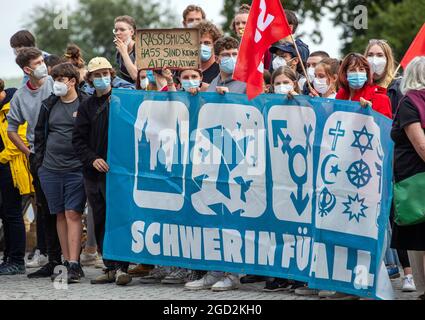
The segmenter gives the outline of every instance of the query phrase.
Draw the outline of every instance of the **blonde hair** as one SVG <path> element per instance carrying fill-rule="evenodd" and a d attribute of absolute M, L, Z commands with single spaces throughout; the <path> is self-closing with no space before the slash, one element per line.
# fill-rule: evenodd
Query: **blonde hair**
<path fill-rule="evenodd" d="M 405 95 L 408 91 L 413 90 L 420 90 L 425 89 L 425 56 L 420 56 L 415 58 L 410 62 L 405 71 L 400 87 L 401 92 Z"/>
<path fill-rule="evenodd" d="M 389 45 L 385 40 L 378 40 L 374 39 L 369 41 L 369 43 L 365 51 L 365 57 L 367 57 L 370 50 L 373 46 L 378 45 L 382 49 L 387 60 L 387 63 L 384 72 L 381 77 L 381 78 L 376 81 L 376 84 L 384 88 L 388 88 L 394 78 L 395 68 L 395 61 L 392 49 Z"/>

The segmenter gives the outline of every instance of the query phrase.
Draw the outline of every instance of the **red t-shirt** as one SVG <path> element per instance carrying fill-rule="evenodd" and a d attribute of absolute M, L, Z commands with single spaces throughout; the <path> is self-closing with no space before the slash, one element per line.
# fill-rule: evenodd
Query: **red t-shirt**
<path fill-rule="evenodd" d="M 356 91 L 356 93 L 351 100 L 354 101 L 360 102 L 360 97 L 366 100 L 372 102 L 372 108 L 376 111 L 391 119 L 392 119 L 392 111 L 391 102 L 389 98 L 386 94 L 386 89 L 383 88 L 376 85 L 366 85 L 361 89 Z M 343 100 L 349 100 L 350 98 L 350 92 L 342 88 L 337 93 L 336 99 Z"/>

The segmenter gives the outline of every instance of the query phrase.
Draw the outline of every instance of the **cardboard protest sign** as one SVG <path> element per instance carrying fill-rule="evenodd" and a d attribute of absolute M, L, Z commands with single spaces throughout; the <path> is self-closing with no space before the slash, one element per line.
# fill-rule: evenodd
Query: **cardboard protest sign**
<path fill-rule="evenodd" d="M 137 29 L 136 46 L 136 60 L 138 69 L 161 69 L 166 66 L 171 69 L 178 69 L 176 70 L 187 69 L 200 68 L 200 35 L 198 29 Z"/>

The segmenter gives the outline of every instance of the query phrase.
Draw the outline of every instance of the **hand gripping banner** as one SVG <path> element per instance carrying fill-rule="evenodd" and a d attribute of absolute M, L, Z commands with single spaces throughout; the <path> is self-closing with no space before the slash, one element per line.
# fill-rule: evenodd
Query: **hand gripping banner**
<path fill-rule="evenodd" d="M 262 95 L 251 101 L 244 95 L 204 93 L 193 96 L 186 93 L 166 93 L 114 90 L 110 110 L 108 163 L 111 169 L 107 177 L 107 222 L 103 257 L 108 259 L 192 269 L 263 275 L 304 281 L 312 288 L 333 290 L 370 298 L 390 298 L 391 288 L 382 260 L 392 195 L 392 160 L 393 146 L 390 138 L 391 120 L 369 109 L 363 109 L 358 103 L 300 96 L 290 100 L 282 95 Z"/>

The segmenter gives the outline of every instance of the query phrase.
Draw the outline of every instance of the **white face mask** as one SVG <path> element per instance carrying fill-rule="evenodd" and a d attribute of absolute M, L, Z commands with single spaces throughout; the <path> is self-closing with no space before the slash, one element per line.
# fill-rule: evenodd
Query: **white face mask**
<path fill-rule="evenodd" d="M 280 85 L 274 86 L 274 92 L 277 94 L 287 94 L 292 91 L 293 91 L 294 87 L 293 85 L 289 84 L 282 84 Z"/>
<path fill-rule="evenodd" d="M 315 78 L 315 68 L 311 67 L 310 68 L 309 67 L 307 71 L 308 77 L 310 82 L 313 82 Z"/>
<path fill-rule="evenodd" d="M 141 89 L 146 90 L 149 84 L 149 80 L 148 77 L 143 78 L 145 79 L 141 79 L 140 84 Z"/>
<path fill-rule="evenodd" d="M 58 96 L 59 97 L 63 97 L 67 95 L 68 91 L 68 89 L 67 84 L 63 83 L 64 82 L 55 81 L 53 87 L 53 91 L 54 95 Z"/>
<path fill-rule="evenodd" d="M 322 95 L 326 94 L 329 90 L 330 89 L 330 85 L 327 84 L 327 79 L 325 78 L 319 79 L 321 78 L 314 78 L 313 84 L 314 88 L 318 93 Z"/>
<path fill-rule="evenodd" d="M 197 25 L 196 24 L 195 22 L 192 22 L 187 24 L 187 28 L 193 28 Z"/>
<path fill-rule="evenodd" d="M 368 57 L 368 61 L 371 67 L 373 73 L 379 75 L 377 76 L 381 76 L 384 73 L 386 65 L 387 65 L 387 59 L 384 57 L 379 57 L 373 56 L 375 57 Z"/>
<path fill-rule="evenodd" d="M 287 66 L 287 62 L 286 61 L 283 57 L 278 56 L 273 60 L 272 64 L 273 66 L 273 70 L 276 70 L 280 68 L 280 67 L 284 67 Z"/>
<path fill-rule="evenodd" d="M 126 46 L 129 46 L 132 40 L 132 37 L 130 37 L 124 42 Z"/>
<path fill-rule="evenodd" d="M 47 67 L 45 63 L 44 63 L 40 65 L 34 70 L 33 71 L 33 75 L 36 79 L 40 80 L 48 76 L 48 71 Z"/>

